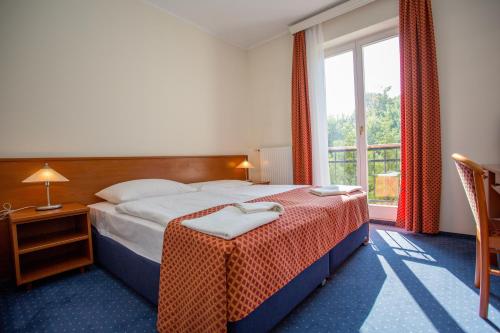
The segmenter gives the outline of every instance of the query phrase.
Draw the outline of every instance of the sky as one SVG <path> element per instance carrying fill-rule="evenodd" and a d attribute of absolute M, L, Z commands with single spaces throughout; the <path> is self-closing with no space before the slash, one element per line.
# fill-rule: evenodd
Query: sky
<path fill-rule="evenodd" d="M 396 96 L 400 94 L 399 40 L 398 36 L 362 47 L 363 59 L 364 82 L 365 92 L 382 92 L 384 87 L 391 86 L 389 93 L 391 97 Z M 325 59 L 325 75 L 327 114 L 331 115 L 350 114 L 355 112 L 355 101 L 354 80 L 353 51 L 350 51 Z"/>

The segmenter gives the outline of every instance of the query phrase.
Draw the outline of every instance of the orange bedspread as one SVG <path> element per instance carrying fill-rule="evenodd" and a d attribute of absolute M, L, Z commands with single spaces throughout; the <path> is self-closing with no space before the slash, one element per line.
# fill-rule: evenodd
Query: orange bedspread
<path fill-rule="evenodd" d="M 180 224 L 182 220 L 207 215 L 221 209 L 223 205 L 176 219 L 169 224 L 164 235 L 163 256 L 161 266 L 157 327 L 160 332 L 226 332 L 227 321 L 236 321 L 243 318 L 309 266 L 324 255 L 338 243 L 368 220 L 367 194 L 361 192 L 348 196 L 319 197 L 309 193 L 307 188 L 303 188 L 258 199 L 253 201 L 272 201 L 281 203 L 285 208 L 285 212 L 278 220 L 229 241 L 191 230 Z"/>

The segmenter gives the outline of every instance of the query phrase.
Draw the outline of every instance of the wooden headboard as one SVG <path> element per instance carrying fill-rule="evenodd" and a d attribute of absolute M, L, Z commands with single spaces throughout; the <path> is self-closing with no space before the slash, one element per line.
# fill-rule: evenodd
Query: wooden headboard
<path fill-rule="evenodd" d="M 43 184 L 25 184 L 20 182 L 35 172 L 46 162 L 54 169 L 70 180 L 68 183 L 51 183 L 51 198 L 54 203 L 77 202 L 88 204 L 102 201 L 93 194 L 100 190 L 115 183 L 136 179 L 147 178 L 158 178 L 174 180 L 186 183 L 222 179 L 246 179 L 246 170 L 234 168 L 241 162 L 246 159 L 247 155 L 227 155 L 223 156 L 194 156 L 172 157 L 159 156 L 149 157 L 88 157 L 66 158 L 22 158 L 0 159 L 0 205 L 7 202 L 11 204 L 13 209 L 29 205 L 40 205 L 45 203 L 45 193 Z M 12 274 L 12 270 L 8 224 L 5 220 L 0 221 L 0 279 L 4 279 Z"/>

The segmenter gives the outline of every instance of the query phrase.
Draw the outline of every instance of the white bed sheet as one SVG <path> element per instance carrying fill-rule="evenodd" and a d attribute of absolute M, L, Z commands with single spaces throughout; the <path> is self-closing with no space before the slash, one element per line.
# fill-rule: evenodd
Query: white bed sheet
<path fill-rule="evenodd" d="M 119 243 L 135 253 L 155 262 L 160 263 L 163 243 L 164 227 L 154 222 L 146 220 L 141 218 L 119 213 L 115 209 L 115 205 L 108 202 L 100 202 L 95 204 L 89 205 L 91 222 L 101 235 L 108 237 Z"/>
<path fill-rule="evenodd" d="M 285 192 L 298 187 L 291 185 L 276 185 L 272 186 L 266 185 L 254 185 L 256 186 L 223 187 L 219 188 L 211 187 L 208 189 L 194 192 L 148 198 L 123 203 L 116 206 L 116 210 L 121 213 L 141 218 L 155 222 L 161 225 L 166 226 L 174 219 L 196 212 L 222 205 L 243 202 L 273 194 Z"/>
<path fill-rule="evenodd" d="M 307 186 L 308 185 L 254 185 L 250 186 L 243 186 L 231 188 L 227 188 L 221 187 L 220 188 L 210 187 L 201 191 L 206 192 L 230 196 L 236 201 L 233 202 L 244 202 L 267 196 L 281 193 L 289 191 L 295 189 Z"/>
<path fill-rule="evenodd" d="M 222 205 L 229 204 L 236 202 L 239 199 L 229 193 L 224 194 L 220 193 L 213 193 L 201 191 L 186 193 L 179 194 L 153 197 L 122 203 L 116 206 L 117 212 L 141 218 L 155 222 L 165 227 L 167 226 L 169 222 L 177 218 L 199 211 Z"/>
<path fill-rule="evenodd" d="M 243 202 L 270 195 L 286 192 L 303 186 L 291 185 L 254 185 L 229 188 L 213 188 L 201 191 L 161 197 L 148 198 L 135 201 L 134 206 L 144 200 L 145 206 L 132 207 L 138 209 L 131 215 L 118 212 L 115 205 L 108 202 L 102 202 L 89 205 L 91 221 L 101 235 L 108 237 L 112 239 L 136 253 L 160 264 L 162 252 L 164 231 L 167 223 L 159 223 L 158 220 L 164 216 L 164 221 L 222 204 Z M 158 221 L 146 219 L 152 216 Z M 143 213 L 145 210 L 146 214 L 142 216 L 137 212 Z"/>

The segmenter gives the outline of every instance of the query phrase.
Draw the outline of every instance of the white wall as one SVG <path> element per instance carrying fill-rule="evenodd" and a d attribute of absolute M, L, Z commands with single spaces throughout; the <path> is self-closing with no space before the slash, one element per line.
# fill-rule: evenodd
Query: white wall
<path fill-rule="evenodd" d="M 232 46 L 140 0 L 47 0 L 41 1 L 1 0 L 0 7 L 0 157 L 28 156 L 111 155 L 176 155 L 245 153 L 247 145 L 246 136 L 241 134 L 247 126 L 247 53 Z"/>
<path fill-rule="evenodd" d="M 477 1 L 461 0 L 433 0 L 433 12 L 436 36 L 441 105 L 443 170 L 443 184 L 441 230 L 462 233 L 475 233 L 472 216 L 456 170 L 450 157 L 452 153 L 459 152 L 481 163 L 500 163 L 500 105 L 499 101 L 500 85 L 500 0 L 481 0 Z"/>
<path fill-rule="evenodd" d="M 472 216 L 456 171 L 450 157 L 453 152 L 461 152 L 482 163 L 493 162 L 500 163 L 500 105 L 498 101 L 500 81 L 500 21 L 497 16 L 500 11 L 500 0 L 433 0 L 433 11 L 436 37 L 441 101 L 443 171 L 442 203 L 440 228 L 444 231 L 474 234 L 474 229 Z M 291 37 L 282 37 L 249 52 L 252 65 L 250 69 L 252 96 L 254 100 L 251 111 L 253 122 L 258 127 L 270 113 L 273 118 L 283 120 L 274 124 L 272 129 L 258 135 L 252 143 L 256 147 L 269 144 L 290 144 L 290 106 L 285 104 L 291 99 L 290 92 L 291 67 L 286 70 L 282 67 L 289 59 L 281 63 L 276 59 L 292 52 L 292 44 L 283 42 Z M 376 23 L 375 19 L 382 20 L 398 14 L 398 0 L 379 0 L 355 12 L 349 13 L 324 24 L 325 39 L 335 38 Z M 267 84 L 271 80 L 276 83 L 281 82 L 284 86 Z"/>
<path fill-rule="evenodd" d="M 291 85 L 292 49 L 293 41 L 292 36 L 286 35 L 262 46 L 249 51 L 249 102 L 251 118 L 249 122 L 248 133 L 249 148 L 254 149 L 265 147 L 291 146 Z M 253 151 L 248 158 L 257 168 L 259 164 L 258 154 Z M 259 178 L 259 172 L 258 168 L 250 172 L 252 177 Z"/>

